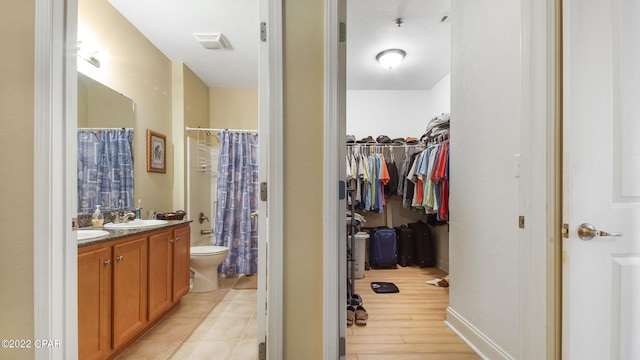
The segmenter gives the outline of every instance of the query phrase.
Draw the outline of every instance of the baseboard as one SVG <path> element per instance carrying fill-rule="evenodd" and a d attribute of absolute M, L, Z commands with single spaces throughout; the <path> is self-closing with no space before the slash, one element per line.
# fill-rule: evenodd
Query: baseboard
<path fill-rule="evenodd" d="M 466 343 L 482 358 L 488 360 L 514 360 L 514 358 L 507 353 L 480 331 L 468 322 L 454 310 L 449 307 L 447 309 L 447 314 L 445 323 Z"/>

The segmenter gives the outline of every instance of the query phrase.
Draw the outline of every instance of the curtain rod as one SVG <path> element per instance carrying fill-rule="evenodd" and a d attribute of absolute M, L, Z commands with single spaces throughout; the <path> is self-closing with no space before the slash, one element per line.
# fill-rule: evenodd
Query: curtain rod
<path fill-rule="evenodd" d="M 245 132 L 251 132 L 258 133 L 258 130 L 248 129 L 236 129 L 208 128 L 197 128 L 185 127 L 186 131 L 224 131 Z"/>

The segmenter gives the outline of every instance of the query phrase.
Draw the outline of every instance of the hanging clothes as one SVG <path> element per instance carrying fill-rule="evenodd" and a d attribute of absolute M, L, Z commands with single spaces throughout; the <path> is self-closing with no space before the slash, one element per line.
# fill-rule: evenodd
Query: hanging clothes
<path fill-rule="evenodd" d="M 400 180 L 398 170 L 390 151 L 385 151 L 389 146 L 382 145 L 371 147 L 358 144 L 348 148 L 346 171 L 346 178 L 347 182 L 355 191 L 353 195 L 353 200 L 357 209 L 365 211 L 370 211 L 382 213 L 386 204 L 386 197 L 392 196 L 397 194 L 398 184 Z"/>
<path fill-rule="evenodd" d="M 403 207 L 410 208 L 429 214 L 436 214 L 437 220 L 448 220 L 448 200 L 449 192 L 448 188 L 449 166 L 449 139 L 439 144 L 432 144 L 425 149 L 407 156 L 401 170 L 400 175 L 404 181 L 403 190 Z"/>

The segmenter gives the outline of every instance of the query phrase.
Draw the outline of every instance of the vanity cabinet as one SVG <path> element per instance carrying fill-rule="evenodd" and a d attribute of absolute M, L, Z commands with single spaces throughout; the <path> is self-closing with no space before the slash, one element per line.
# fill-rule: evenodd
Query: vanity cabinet
<path fill-rule="evenodd" d="M 174 302 L 180 299 L 189 292 L 190 286 L 190 226 L 186 226 L 174 230 L 174 234 L 175 240 L 173 252 L 173 296 Z"/>
<path fill-rule="evenodd" d="M 180 301 L 189 290 L 190 271 L 189 266 L 190 226 L 187 223 L 106 241 L 78 248 L 78 350 L 80 359 L 106 359 L 113 358 L 143 333 Z"/>
<path fill-rule="evenodd" d="M 147 321 L 147 237 L 139 237 L 113 246 L 113 308 L 113 347 L 117 348 L 136 335 L 145 328 Z"/>
<path fill-rule="evenodd" d="M 167 230 L 155 233 L 149 236 L 149 293 L 148 306 L 149 320 L 153 321 L 178 301 L 189 291 L 189 282 L 190 278 L 189 267 L 189 252 L 190 232 L 188 226 L 172 230 Z"/>
<path fill-rule="evenodd" d="M 111 298 L 112 262 L 112 253 L 110 248 L 99 248 L 92 250 L 84 251 L 78 254 L 78 323 L 79 359 L 104 359 L 111 351 Z"/>

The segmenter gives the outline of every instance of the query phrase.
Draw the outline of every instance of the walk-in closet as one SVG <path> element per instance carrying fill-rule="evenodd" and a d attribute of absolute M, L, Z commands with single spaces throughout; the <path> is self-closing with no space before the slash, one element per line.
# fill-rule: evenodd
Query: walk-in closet
<path fill-rule="evenodd" d="M 368 3 L 360 0 L 347 0 L 348 33 L 347 56 L 345 174 L 347 214 L 346 224 L 347 246 L 347 359 L 388 357 L 411 354 L 424 359 L 445 355 L 460 359 L 478 359 L 477 355 L 445 324 L 449 295 L 449 210 L 449 150 L 455 147 L 455 134 L 450 134 L 450 124 L 456 120 L 450 116 L 450 50 L 449 1 L 436 4 L 417 1 Z M 390 54 L 399 64 L 389 64 L 382 58 Z"/>

